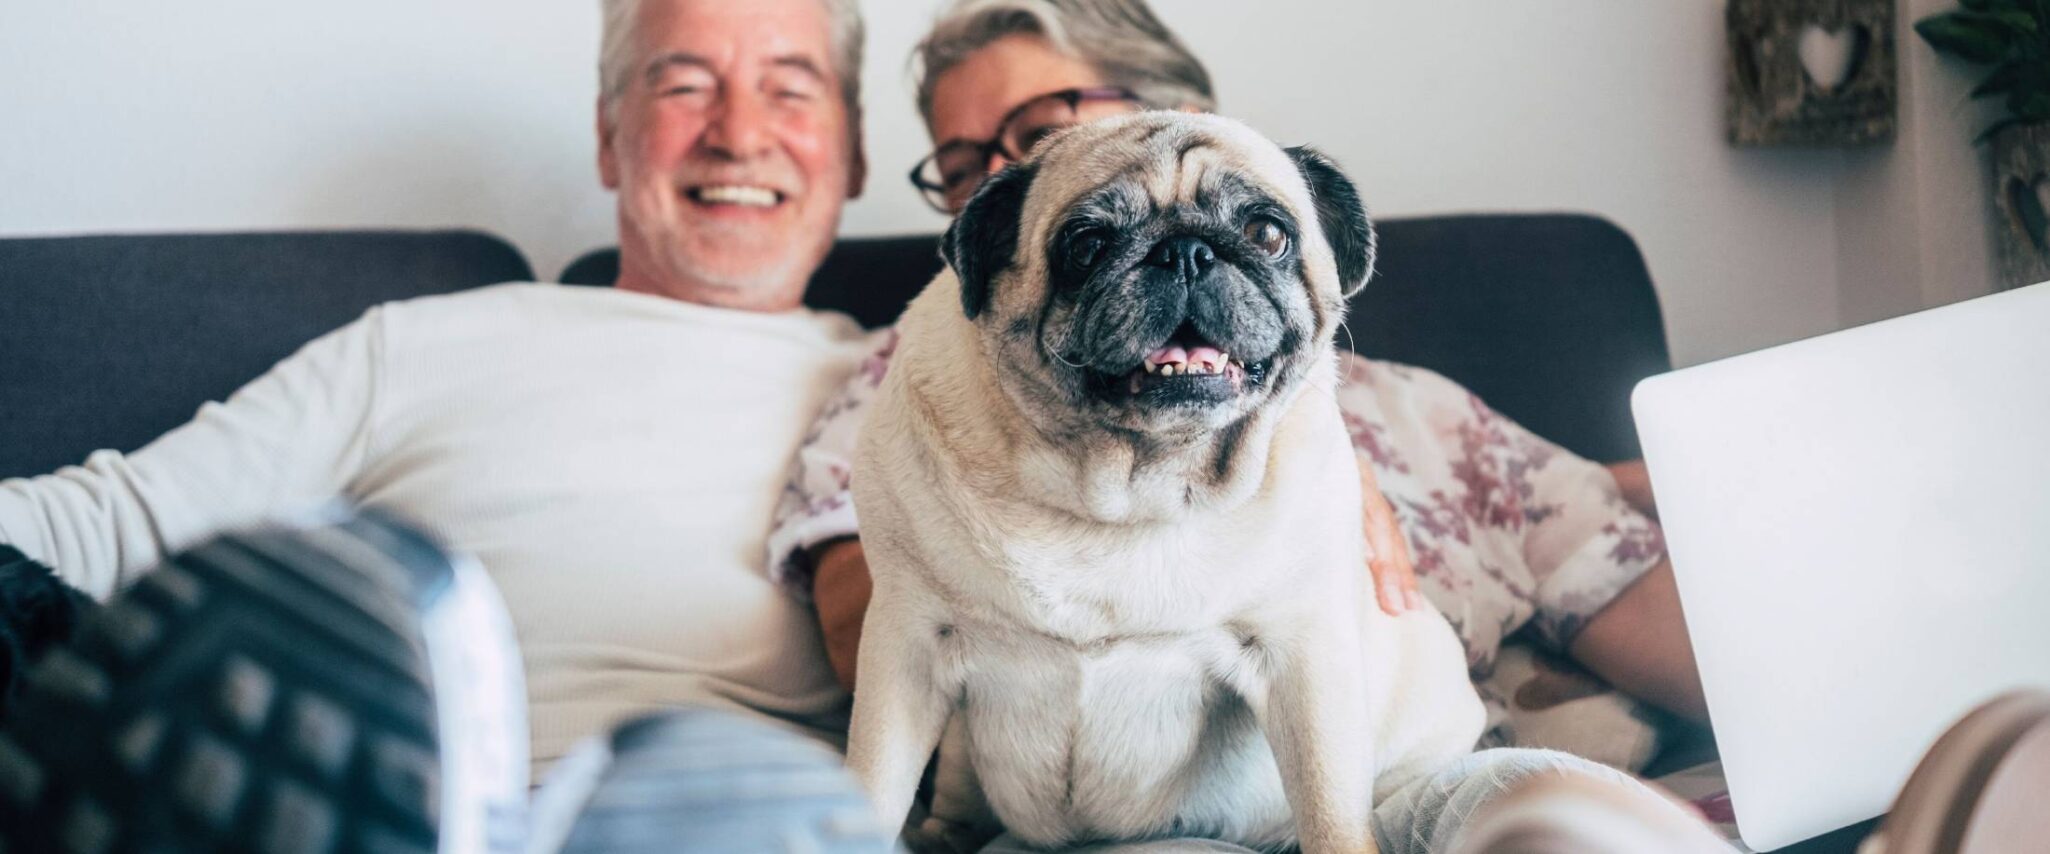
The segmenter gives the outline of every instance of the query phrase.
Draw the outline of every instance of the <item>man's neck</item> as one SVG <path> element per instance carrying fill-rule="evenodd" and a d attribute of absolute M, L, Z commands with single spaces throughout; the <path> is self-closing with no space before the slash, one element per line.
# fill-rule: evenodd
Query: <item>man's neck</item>
<path fill-rule="evenodd" d="M 707 283 L 649 275 L 622 260 L 622 266 L 614 286 L 616 290 L 641 293 L 709 307 L 768 313 L 782 313 L 802 308 L 801 296 L 788 293 L 786 289 L 778 291 L 728 287 Z"/>

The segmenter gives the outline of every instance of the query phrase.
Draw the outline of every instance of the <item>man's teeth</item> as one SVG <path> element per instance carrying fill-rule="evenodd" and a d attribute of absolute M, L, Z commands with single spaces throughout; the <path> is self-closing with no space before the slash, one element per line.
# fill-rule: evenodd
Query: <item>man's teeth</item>
<path fill-rule="evenodd" d="M 751 207 L 773 207 L 777 202 L 777 192 L 765 187 L 729 185 L 699 187 L 695 192 L 697 199 L 703 203 L 714 204 L 732 204 Z"/>

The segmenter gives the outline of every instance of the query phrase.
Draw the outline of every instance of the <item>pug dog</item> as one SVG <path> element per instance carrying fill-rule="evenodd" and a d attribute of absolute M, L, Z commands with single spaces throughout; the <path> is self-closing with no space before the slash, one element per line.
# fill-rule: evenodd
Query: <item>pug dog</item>
<path fill-rule="evenodd" d="M 1375 234 L 1354 186 L 1328 159 L 1306 148 L 1283 149 L 1238 122 L 1211 115 L 1151 111 L 1069 129 L 986 181 L 942 239 L 947 267 L 906 310 L 897 351 L 861 437 L 852 484 L 875 588 L 861 641 L 848 763 L 891 826 L 901 826 L 942 734 L 933 817 L 952 823 L 989 815 L 1024 842 L 1043 847 L 1164 837 L 1208 837 L 1267 851 L 1298 844 L 1307 853 L 1378 851 L 1369 820 L 1376 795 L 1471 751 L 1484 722 L 1455 634 L 1435 611 L 1390 617 L 1375 606 L 1367 572 L 1357 462 L 1335 402 L 1335 332 L 1374 264 Z"/>

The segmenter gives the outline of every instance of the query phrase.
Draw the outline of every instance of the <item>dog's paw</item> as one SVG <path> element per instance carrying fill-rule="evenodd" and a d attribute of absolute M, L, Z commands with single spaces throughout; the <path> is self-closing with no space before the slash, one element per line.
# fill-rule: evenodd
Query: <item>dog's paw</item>
<path fill-rule="evenodd" d="M 991 834 L 966 826 L 929 817 L 918 826 L 907 828 L 901 839 L 904 846 L 912 854 L 970 854 L 979 850 L 991 840 Z"/>

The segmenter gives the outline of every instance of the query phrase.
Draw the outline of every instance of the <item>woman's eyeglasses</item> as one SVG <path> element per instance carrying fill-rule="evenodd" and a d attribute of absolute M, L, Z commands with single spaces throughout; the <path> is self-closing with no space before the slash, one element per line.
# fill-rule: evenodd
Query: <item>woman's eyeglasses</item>
<path fill-rule="evenodd" d="M 914 166 L 909 179 L 933 208 L 948 215 L 961 209 L 988 173 L 991 159 L 999 155 L 1013 162 L 1021 160 L 1033 145 L 1058 130 L 1101 118 L 1142 109 L 1146 106 L 1132 91 L 1117 87 L 1094 87 L 1061 90 L 1031 98 L 1009 111 L 999 124 L 996 136 L 986 141 L 956 140 L 945 143 Z"/>

